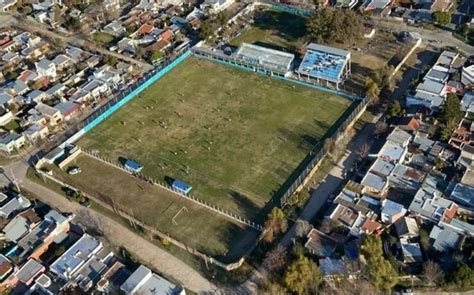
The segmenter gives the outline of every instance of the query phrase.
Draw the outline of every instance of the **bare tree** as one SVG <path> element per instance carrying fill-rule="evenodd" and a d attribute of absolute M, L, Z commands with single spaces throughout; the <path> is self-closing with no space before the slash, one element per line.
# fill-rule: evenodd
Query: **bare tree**
<path fill-rule="evenodd" d="M 99 218 L 89 210 L 85 209 L 81 209 L 76 213 L 76 217 L 78 218 L 79 223 L 83 225 L 87 231 L 94 235 L 102 237 L 106 237 L 105 236 L 104 226 L 102 220 Z"/>
<path fill-rule="evenodd" d="M 308 221 L 299 219 L 296 222 L 296 233 L 297 237 L 302 237 L 306 235 L 311 229 L 311 226 Z"/>
<path fill-rule="evenodd" d="M 424 263 L 423 264 L 422 276 L 426 282 L 429 286 L 436 286 L 440 281 L 443 277 L 443 273 L 438 263 L 435 262 L 431 260 L 429 260 Z"/>
<path fill-rule="evenodd" d="M 287 248 L 280 245 L 279 245 L 266 254 L 263 263 L 263 265 L 267 270 L 272 271 L 277 271 L 281 269 L 286 263 L 287 259 Z"/>
<path fill-rule="evenodd" d="M 321 223 L 319 230 L 327 234 L 334 230 L 334 229 L 338 227 L 338 223 L 335 220 L 331 219 L 324 219 Z"/>
<path fill-rule="evenodd" d="M 387 124 L 383 122 L 377 122 L 375 125 L 375 129 L 374 134 L 378 136 L 386 132 L 388 128 Z"/>
<path fill-rule="evenodd" d="M 324 142 L 324 150 L 325 148 L 326 152 L 331 153 L 334 151 L 336 144 L 336 143 L 335 139 L 331 138 L 327 138 Z"/>
<path fill-rule="evenodd" d="M 367 157 L 370 151 L 370 145 L 369 145 L 366 143 L 365 143 L 358 149 L 357 153 L 360 159 L 363 159 Z"/>

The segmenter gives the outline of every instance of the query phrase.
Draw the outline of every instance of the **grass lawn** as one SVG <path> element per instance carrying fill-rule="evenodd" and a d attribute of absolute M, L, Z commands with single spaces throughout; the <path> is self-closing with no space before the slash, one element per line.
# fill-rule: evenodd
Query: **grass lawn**
<path fill-rule="evenodd" d="M 115 37 L 107 33 L 98 31 L 92 34 L 92 40 L 100 44 L 108 44 L 114 41 Z"/>
<path fill-rule="evenodd" d="M 304 17 L 282 12 L 278 12 L 270 10 L 265 10 L 260 12 L 256 12 L 255 22 L 250 28 L 237 37 L 231 40 L 230 45 L 237 46 L 244 42 L 285 51 L 293 52 L 303 43 L 302 39 L 306 34 L 306 18 Z"/>
<path fill-rule="evenodd" d="M 82 154 L 70 164 L 80 166 L 82 170 L 80 174 L 72 176 L 56 168 L 52 168 L 55 176 L 83 191 L 107 202 L 111 199 L 127 210 L 132 210 L 135 217 L 182 242 L 211 256 L 219 257 L 227 255 L 228 259 L 237 257 L 243 253 L 258 235 L 257 231 L 231 221 L 194 203 L 178 197 L 167 191 L 139 180 L 127 173 L 105 164 L 86 155 Z M 179 215 L 174 217 L 184 206 L 187 210 L 182 211 Z M 177 224 L 172 223 L 173 216 Z"/>
<path fill-rule="evenodd" d="M 87 149 L 99 151 L 101 155 L 117 161 L 121 157 L 133 159 L 144 165 L 143 173 L 161 181 L 170 178 L 186 181 L 194 187 L 193 191 L 199 198 L 254 219 L 302 160 L 310 149 L 333 124 L 350 104 L 347 99 L 320 91 L 195 58 L 189 58 L 139 96 L 94 129 L 79 141 L 79 145 Z"/>

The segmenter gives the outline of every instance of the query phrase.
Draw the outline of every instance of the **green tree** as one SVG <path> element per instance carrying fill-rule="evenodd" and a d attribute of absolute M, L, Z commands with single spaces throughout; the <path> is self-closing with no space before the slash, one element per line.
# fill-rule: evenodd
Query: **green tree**
<path fill-rule="evenodd" d="M 441 108 L 438 118 L 443 124 L 443 126 L 440 131 L 439 139 L 443 141 L 447 141 L 450 137 L 452 133 L 464 115 L 463 111 L 461 109 L 461 104 L 459 99 L 456 94 L 449 93 L 446 99 Z"/>
<path fill-rule="evenodd" d="M 459 263 L 461 264 L 457 265 L 456 270 L 451 274 L 450 279 L 450 283 L 462 288 L 463 289 L 467 289 L 473 286 L 474 286 L 474 272 L 468 265 L 464 263 Z"/>
<path fill-rule="evenodd" d="M 160 60 L 163 56 L 163 52 L 159 50 L 155 50 L 154 52 L 153 50 L 151 57 L 152 61 Z"/>
<path fill-rule="evenodd" d="M 112 67 L 116 65 L 118 61 L 116 56 L 111 55 L 107 55 L 105 61 L 108 65 L 112 66 Z"/>
<path fill-rule="evenodd" d="M 372 78 L 368 77 L 365 82 L 365 87 L 368 99 L 371 104 L 376 104 L 379 100 L 380 93 L 381 91 L 379 86 Z"/>
<path fill-rule="evenodd" d="M 450 23 L 451 22 L 452 14 L 449 12 L 437 11 L 432 14 L 432 16 L 433 20 L 437 23 L 444 26 Z"/>
<path fill-rule="evenodd" d="M 316 10 L 313 15 L 307 20 L 306 27 L 309 34 L 313 40 L 318 43 L 329 43 L 337 41 L 342 43 L 346 42 L 350 42 L 361 37 L 363 33 L 363 24 L 360 16 L 349 10 L 342 10 L 330 8 Z"/>
<path fill-rule="evenodd" d="M 199 35 L 202 40 L 207 40 L 212 36 L 213 32 L 212 22 L 209 19 L 201 23 Z"/>
<path fill-rule="evenodd" d="M 463 118 L 464 114 L 461 108 L 461 104 L 459 99 L 457 95 L 453 93 L 449 93 L 445 101 L 442 106 L 438 119 L 445 124 L 450 125 L 452 124 L 457 125 L 458 122 Z"/>
<path fill-rule="evenodd" d="M 268 243 L 271 243 L 277 235 L 281 233 L 286 231 L 288 226 L 286 218 L 282 210 L 276 207 L 268 214 L 267 219 L 264 225 L 265 234 L 263 239 Z"/>
<path fill-rule="evenodd" d="M 402 108 L 399 101 L 397 100 L 393 100 L 391 104 L 389 106 L 388 111 L 388 115 L 391 117 L 397 117 L 403 114 Z"/>
<path fill-rule="evenodd" d="M 65 251 L 66 250 L 64 246 L 59 246 L 59 247 L 55 249 L 54 253 L 56 257 L 58 257 L 62 255 Z"/>
<path fill-rule="evenodd" d="M 398 280 L 398 274 L 389 261 L 383 256 L 382 243 L 381 238 L 377 236 L 372 235 L 363 237 L 360 247 L 360 252 L 365 258 L 367 262 L 367 271 L 370 278 L 371 283 L 378 291 L 385 292 L 390 292 L 393 286 L 397 284 Z"/>
<path fill-rule="evenodd" d="M 319 269 L 315 263 L 308 258 L 304 256 L 300 256 L 298 259 L 289 265 L 284 275 L 284 280 L 285 284 L 290 291 L 297 294 L 301 294 L 306 293 L 318 287 L 322 282 L 322 277 Z"/>

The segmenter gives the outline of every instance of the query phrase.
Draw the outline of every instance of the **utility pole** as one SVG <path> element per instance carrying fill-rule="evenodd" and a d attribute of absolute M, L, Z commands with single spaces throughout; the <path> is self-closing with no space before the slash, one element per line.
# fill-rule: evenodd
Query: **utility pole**
<path fill-rule="evenodd" d="M 12 168 L 11 170 L 10 168 L 13 179 L 13 181 L 16 186 L 17 189 L 20 194 L 21 192 L 20 188 L 17 182 Z"/>

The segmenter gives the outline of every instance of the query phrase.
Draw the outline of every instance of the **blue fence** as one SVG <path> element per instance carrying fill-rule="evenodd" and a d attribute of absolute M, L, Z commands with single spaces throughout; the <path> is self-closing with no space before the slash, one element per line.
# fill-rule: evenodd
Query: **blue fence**
<path fill-rule="evenodd" d="M 272 9 L 276 11 L 290 13 L 290 14 L 299 15 L 304 17 L 308 17 L 311 16 L 311 11 L 308 9 L 306 9 L 289 5 L 276 4 L 272 4 Z"/>
<path fill-rule="evenodd" d="M 161 68 L 158 68 L 146 74 L 130 88 L 121 93 L 115 98 L 100 108 L 88 117 L 84 122 L 84 126 L 60 146 L 62 148 L 76 141 L 86 133 L 95 127 L 100 123 L 106 119 L 121 107 L 136 97 L 140 93 L 158 80 L 188 57 L 190 56 L 190 52 L 188 49 L 187 51 Z"/>

